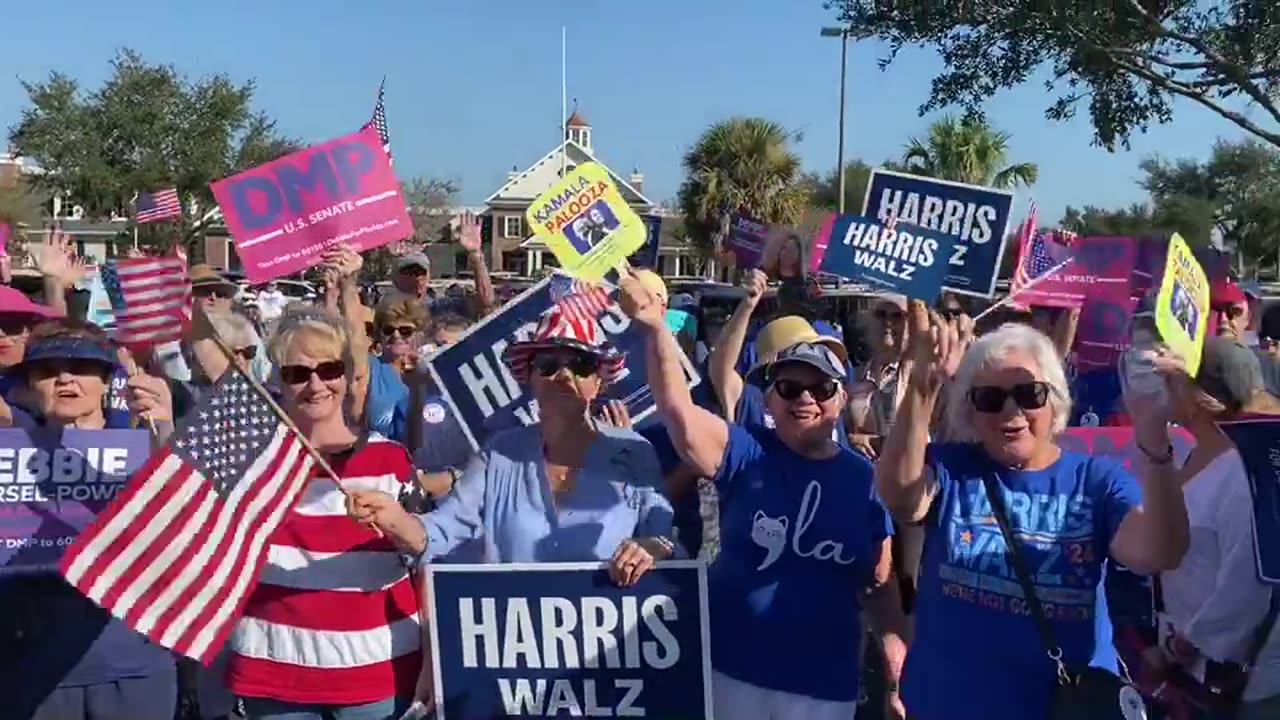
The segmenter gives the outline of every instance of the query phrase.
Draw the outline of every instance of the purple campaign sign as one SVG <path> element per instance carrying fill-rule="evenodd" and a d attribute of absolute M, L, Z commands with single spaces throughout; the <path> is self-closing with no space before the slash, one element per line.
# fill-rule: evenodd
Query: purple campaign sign
<path fill-rule="evenodd" d="M 17 429 L 0 429 L 0 575 L 55 569 L 66 549 L 78 535 L 119 492 L 129 476 L 146 462 L 151 452 L 149 436 L 146 430 L 67 430 L 36 435 Z"/>
<path fill-rule="evenodd" d="M 736 266 L 740 269 L 750 269 L 758 266 L 761 262 L 769 227 L 764 224 L 742 215 L 733 215 L 728 236 L 726 240 L 726 248 L 734 253 L 736 260 Z"/>

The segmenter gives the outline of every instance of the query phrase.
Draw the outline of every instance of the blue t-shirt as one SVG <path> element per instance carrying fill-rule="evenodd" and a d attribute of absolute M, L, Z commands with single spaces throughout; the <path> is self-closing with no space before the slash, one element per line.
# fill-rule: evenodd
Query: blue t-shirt
<path fill-rule="evenodd" d="M 665 492 L 672 503 L 674 516 L 673 523 L 680 543 L 691 556 L 696 556 L 701 548 L 703 531 L 699 492 L 695 485 L 679 498 L 672 498 L 670 492 Z M 633 429 L 652 445 L 659 463 L 663 478 L 677 468 L 681 462 L 672 442 L 666 426 L 660 422 L 654 422 L 643 427 L 637 426 Z M 648 416 L 652 418 L 660 418 L 656 412 Z"/>
<path fill-rule="evenodd" d="M 1120 375 L 1116 367 L 1108 367 L 1079 372 L 1072 380 L 1072 416 L 1068 425 L 1075 426 L 1083 426 L 1082 418 L 1088 413 L 1093 413 L 1104 426 L 1113 415 L 1125 412 L 1122 395 Z"/>
<path fill-rule="evenodd" d="M 404 444 L 406 440 L 409 390 L 399 374 L 391 365 L 377 356 L 371 355 L 369 359 L 369 375 L 365 406 L 365 427 Z"/>
<path fill-rule="evenodd" d="M 725 455 L 715 480 L 720 498 L 721 550 L 708 572 L 713 668 L 736 679 L 761 687 L 829 701 L 850 702 L 858 696 L 860 632 L 860 592 L 872 584 L 883 540 L 893 532 L 888 514 L 873 494 L 871 464 L 862 456 L 844 449 L 827 461 L 802 458 L 783 445 L 775 433 L 731 424 Z"/>
<path fill-rule="evenodd" d="M 978 445 L 946 444 L 930 446 L 928 458 L 939 486 L 926 523 L 926 539 L 920 568 L 915 631 L 903 677 L 903 701 L 917 720 L 1020 720 L 1047 708 L 1055 671 L 1029 614 L 983 486 L 982 475 L 991 474 L 1001 483 L 1010 523 L 1020 539 L 1019 555 L 1027 565 L 1069 668 L 1080 670 L 1100 654 L 1112 660 L 1110 619 L 1097 608 L 1102 566 L 1119 523 L 1140 501 L 1140 489 L 1134 477 L 1113 461 L 1064 450 L 1054 465 L 1039 471 L 1018 471 L 997 467 Z"/>

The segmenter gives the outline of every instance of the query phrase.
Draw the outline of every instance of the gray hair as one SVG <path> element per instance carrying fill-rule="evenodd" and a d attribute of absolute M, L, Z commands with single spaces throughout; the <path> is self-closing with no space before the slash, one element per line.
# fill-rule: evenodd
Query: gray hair
<path fill-rule="evenodd" d="M 243 315 L 235 312 L 207 312 L 206 316 L 217 335 L 231 348 L 243 348 L 260 344 L 261 339 L 252 322 Z"/>
<path fill-rule="evenodd" d="M 1053 411 L 1051 431 L 1055 436 L 1066 428 L 1071 409 L 1071 395 L 1063 365 L 1051 340 L 1042 333 L 1025 324 L 1009 323 L 990 333 L 981 336 L 966 350 L 955 376 L 948 388 L 945 411 L 946 427 L 949 439 L 962 442 L 977 442 L 972 416 L 973 410 L 968 398 L 976 376 L 986 366 L 1012 352 L 1025 352 L 1031 355 L 1050 388 L 1049 403 Z"/>

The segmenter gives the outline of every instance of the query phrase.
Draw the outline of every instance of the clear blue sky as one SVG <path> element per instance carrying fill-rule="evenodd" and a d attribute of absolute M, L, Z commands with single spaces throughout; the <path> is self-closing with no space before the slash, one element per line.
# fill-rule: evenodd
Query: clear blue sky
<path fill-rule="evenodd" d="M 837 149 L 839 41 L 818 37 L 819 28 L 835 19 L 818 0 L 569 0 L 565 2 L 434 0 L 224 0 L 212 2 L 62 0 L 53 12 L 38 2 L 5 3 L 5 37 L 0 55 L 0 126 L 14 125 L 27 101 L 18 79 L 41 79 L 56 68 L 94 89 L 109 72 L 108 60 L 118 47 L 135 47 L 150 61 L 170 62 L 191 76 L 224 71 L 237 80 L 257 79 L 256 106 L 277 118 L 282 132 L 317 142 L 352 131 L 368 119 L 378 82 L 386 74 L 388 116 L 398 174 L 449 177 L 461 182 L 463 202 L 478 203 L 500 186 L 512 164 L 524 170 L 557 143 L 560 119 L 560 27 L 568 27 L 568 90 L 592 125 L 597 156 L 624 176 L 634 165 L 646 174 L 645 191 L 655 202 L 674 197 L 681 178 L 680 156 L 710 122 L 732 115 L 759 115 L 805 132 L 796 148 L 809 170 L 834 168 Z M 1216 137 L 1240 138 L 1233 125 L 1198 107 L 1179 102 L 1173 123 L 1134 138 L 1132 151 L 1111 153 L 1090 146 L 1091 132 L 1085 117 L 1060 125 L 1042 117 L 1050 96 L 1037 81 L 993 99 L 988 117 L 1012 136 L 1012 159 L 1039 163 L 1041 179 L 1033 189 L 1045 223 L 1058 220 L 1065 205 L 1122 206 L 1142 199 L 1137 163 L 1151 153 L 1204 157 Z M 865 41 L 850 48 L 847 155 L 874 163 L 899 154 L 910 136 L 923 134 L 929 121 L 915 113 L 940 62 L 931 51 L 908 51 L 884 73 L 876 67 L 885 46 Z"/>

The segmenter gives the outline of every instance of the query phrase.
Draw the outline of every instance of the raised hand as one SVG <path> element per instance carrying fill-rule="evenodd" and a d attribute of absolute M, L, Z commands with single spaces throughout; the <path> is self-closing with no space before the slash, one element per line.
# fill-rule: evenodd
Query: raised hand
<path fill-rule="evenodd" d="M 628 268 L 619 268 L 620 277 L 618 302 L 623 312 L 637 322 L 652 329 L 666 329 L 665 310 L 660 299 L 643 285 Z"/>
<path fill-rule="evenodd" d="M 358 274 L 363 265 L 363 259 L 360 254 L 346 245 L 339 245 L 325 251 L 322 257 L 323 262 L 327 268 L 331 268 L 339 280 L 345 280 L 353 278 Z"/>
<path fill-rule="evenodd" d="M 73 287 L 84 275 L 86 271 L 85 262 L 76 255 L 70 235 L 58 227 L 50 227 L 43 232 L 42 245 L 37 261 L 38 268 L 45 278 L 57 281 L 63 289 Z"/>
<path fill-rule="evenodd" d="M 909 310 L 910 353 L 912 360 L 912 380 L 919 388 L 928 392 L 935 392 L 951 378 L 960 361 L 964 351 L 957 328 L 932 311 L 920 300 L 911 300 Z"/>
<path fill-rule="evenodd" d="M 481 226 L 480 218 L 473 213 L 465 212 L 459 219 L 459 244 L 470 253 L 480 252 L 482 247 Z"/>
<path fill-rule="evenodd" d="M 746 299 L 753 303 L 758 303 L 763 296 L 767 288 L 768 282 L 768 277 L 764 272 L 756 268 L 754 268 L 745 272 L 742 281 L 742 286 L 746 293 Z"/>

